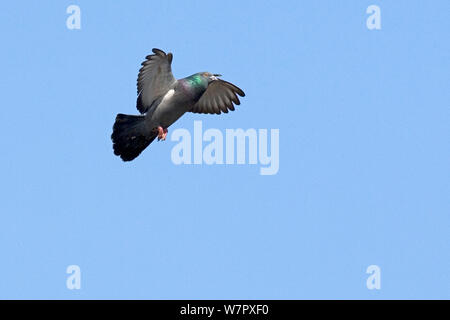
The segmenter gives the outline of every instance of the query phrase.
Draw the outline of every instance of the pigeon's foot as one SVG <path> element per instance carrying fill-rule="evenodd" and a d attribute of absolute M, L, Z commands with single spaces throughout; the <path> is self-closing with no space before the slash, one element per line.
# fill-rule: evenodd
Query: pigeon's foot
<path fill-rule="evenodd" d="M 162 141 L 166 140 L 167 132 L 168 134 L 168 129 L 164 128 L 163 128 L 160 126 L 159 125 L 157 129 L 158 133 L 158 141 L 162 140 Z"/>

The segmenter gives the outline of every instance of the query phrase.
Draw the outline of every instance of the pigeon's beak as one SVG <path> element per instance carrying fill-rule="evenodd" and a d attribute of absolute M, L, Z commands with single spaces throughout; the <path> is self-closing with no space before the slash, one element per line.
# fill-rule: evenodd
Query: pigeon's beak
<path fill-rule="evenodd" d="M 213 74 L 210 78 L 212 81 L 217 80 L 219 79 L 217 78 L 223 75 L 219 74 Z"/>

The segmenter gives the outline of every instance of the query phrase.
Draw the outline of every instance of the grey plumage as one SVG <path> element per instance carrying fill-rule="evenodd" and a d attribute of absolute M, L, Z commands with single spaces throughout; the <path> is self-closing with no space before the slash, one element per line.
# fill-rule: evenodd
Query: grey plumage
<path fill-rule="evenodd" d="M 198 102 L 194 105 L 190 111 L 194 113 L 216 114 L 220 114 L 221 112 L 228 113 L 228 110 L 234 111 L 235 109 L 233 103 L 240 106 L 240 101 L 237 95 L 245 96 L 244 92 L 239 88 L 232 84 L 223 80 L 213 81 L 208 87 L 206 91 L 201 97 Z"/>
<path fill-rule="evenodd" d="M 138 96 L 137 105 L 138 110 L 142 113 L 147 112 L 149 107 L 159 98 L 166 94 L 167 92 L 176 81 L 172 73 L 171 64 L 173 57 L 172 53 L 166 54 L 161 50 L 157 49 L 153 49 L 154 55 L 148 55 L 143 63 L 138 75 L 137 84 L 137 92 Z"/>
<path fill-rule="evenodd" d="M 137 91 L 138 95 L 136 105 L 137 109 L 143 115 L 137 116 L 118 114 L 114 123 L 112 137 L 114 153 L 119 156 L 125 161 L 130 161 L 137 157 L 155 138 L 165 140 L 167 128 L 187 112 L 214 114 L 227 113 L 235 110 L 234 105 L 240 105 L 239 96 L 244 97 L 245 93 L 238 87 L 226 81 L 216 78 L 220 76 L 206 72 L 197 73 L 185 78 L 176 80 L 172 74 L 171 65 L 173 57 L 172 53 L 167 54 L 159 49 L 153 49 L 153 54 L 146 57 L 139 72 L 137 82 Z"/>

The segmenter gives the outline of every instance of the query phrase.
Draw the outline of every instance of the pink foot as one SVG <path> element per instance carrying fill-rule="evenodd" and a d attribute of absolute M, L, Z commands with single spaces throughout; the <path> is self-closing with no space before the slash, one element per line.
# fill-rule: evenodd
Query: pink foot
<path fill-rule="evenodd" d="M 167 135 L 168 131 L 167 129 L 163 128 L 160 126 L 159 125 L 157 129 L 158 133 L 158 141 L 162 140 L 163 141 L 165 140 Z"/>

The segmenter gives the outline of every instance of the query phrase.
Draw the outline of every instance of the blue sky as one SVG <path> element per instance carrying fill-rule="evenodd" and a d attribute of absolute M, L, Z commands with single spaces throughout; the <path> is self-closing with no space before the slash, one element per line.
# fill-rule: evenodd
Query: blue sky
<path fill-rule="evenodd" d="M 0 12 L 1 62 L 0 191 L 0 298 L 117 299 L 336 299 L 450 298 L 449 115 L 450 1 L 328 1 L 40 1 L 7 1 Z M 207 69 L 242 87 L 247 94 L 235 112 L 223 116 L 187 114 L 169 129 L 169 136 L 177 127 L 192 130 L 194 120 L 202 120 L 204 128 L 280 129 L 280 167 L 277 175 L 261 176 L 257 165 L 174 165 L 170 158 L 175 141 L 153 143 L 137 160 L 125 164 L 113 155 L 110 136 L 116 113 L 135 114 L 136 77 L 141 62 L 154 46 L 174 53 L 173 70 L 177 79 Z M 81 30 L 66 29 L 66 9 L 71 3 L 81 6 Z M 66 289 L 66 267 L 75 264 L 81 267 L 81 290 Z M 366 289 L 366 267 L 375 264 L 381 268 L 381 290 Z M 368 30 L 366 8 L 373 4 L 380 6 L 382 30 Z"/>

